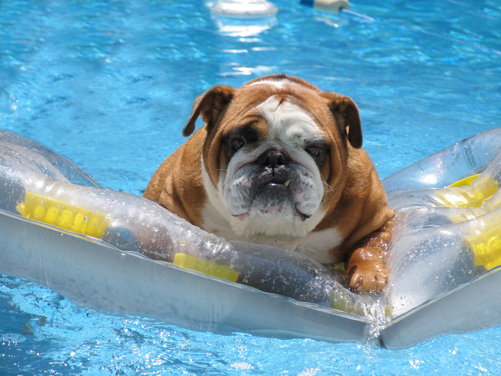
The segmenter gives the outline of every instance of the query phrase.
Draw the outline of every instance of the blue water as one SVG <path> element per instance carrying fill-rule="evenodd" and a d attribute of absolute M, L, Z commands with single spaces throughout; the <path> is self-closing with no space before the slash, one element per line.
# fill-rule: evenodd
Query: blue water
<path fill-rule="evenodd" d="M 366 17 L 316 11 L 295 1 L 275 0 L 280 10 L 275 20 L 245 27 L 211 18 L 207 4 L 196 0 L 174 1 L 0 1 L 0 127 L 37 140 L 76 163 L 107 188 L 140 194 L 158 165 L 183 142 L 181 131 L 195 97 L 217 83 L 236 87 L 257 76 L 283 72 L 302 77 L 323 89 L 350 95 L 358 103 L 363 121 L 364 145 L 383 178 L 455 142 L 499 125 L 501 96 L 501 5 L 496 0 L 404 1 L 353 1 L 352 10 Z M 390 351 L 365 344 L 332 344 L 310 340 L 279 340 L 240 334 L 229 336 L 195 332 L 142 318 L 107 315 L 77 307 L 59 294 L 30 282 L 5 276 L 0 279 L 0 374 L 121 375 L 361 375 L 444 374 L 482 375 L 497 374 L 501 371 L 500 327 L 469 334 L 445 336 L 404 351 Z"/>

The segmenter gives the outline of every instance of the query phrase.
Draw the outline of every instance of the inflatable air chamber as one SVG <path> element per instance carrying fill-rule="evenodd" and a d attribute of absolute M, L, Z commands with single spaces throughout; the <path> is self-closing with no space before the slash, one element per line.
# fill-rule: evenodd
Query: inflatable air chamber
<path fill-rule="evenodd" d="M 352 341 L 363 342 L 376 338 L 383 346 L 396 349 L 408 347 L 440 334 L 464 332 L 501 324 L 501 294 L 501 194 L 498 188 L 501 181 L 501 128 L 486 132 L 452 146 L 384 180 L 390 204 L 397 211 L 398 224 L 392 241 L 389 264 L 391 280 L 380 294 L 354 293 L 345 287 L 342 273 L 335 274 L 304 255 L 278 248 L 240 242 L 229 242 L 199 229 L 154 203 L 130 194 L 102 189 L 93 179 L 71 162 L 35 142 L 6 131 L 0 133 L 0 273 L 41 283 L 84 307 L 110 312 L 144 316 L 196 330 L 223 332 L 241 331 L 280 338 L 305 337 L 334 342 Z"/>

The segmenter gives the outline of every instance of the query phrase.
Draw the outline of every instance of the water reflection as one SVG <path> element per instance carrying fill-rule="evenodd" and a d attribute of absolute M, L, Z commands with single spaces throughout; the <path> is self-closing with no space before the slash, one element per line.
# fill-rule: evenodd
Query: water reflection
<path fill-rule="evenodd" d="M 219 30 L 221 34 L 233 37 L 248 37 L 257 35 L 276 26 L 277 24 L 277 17 L 270 17 L 257 19 L 253 18 L 252 19 L 230 18 L 212 15 L 212 18 Z"/>
<path fill-rule="evenodd" d="M 316 16 L 315 19 L 317 21 L 325 24 L 328 26 L 336 28 L 340 27 L 344 27 L 349 25 L 349 21 L 345 18 L 340 17 L 324 16 Z"/>
<path fill-rule="evenodd" d="M 219 0 L 211 6 L 211 10 L 212 14 L 222 16 L 235 18 L 259 18 L 275 16 L 279 9 L 272 3 L 266 0 Z"/>

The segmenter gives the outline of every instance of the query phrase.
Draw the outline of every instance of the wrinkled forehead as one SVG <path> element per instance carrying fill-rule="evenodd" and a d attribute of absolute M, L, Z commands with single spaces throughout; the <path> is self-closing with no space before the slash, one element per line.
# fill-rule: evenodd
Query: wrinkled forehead
<path fill-rule="evenodd" d="M 309 142 L 325 139 L 323 133 L 318 124 L 322 122 L 318 104 L 320 98 L 317 91 L 286 79 L 284 80 L 263 80 L 245 85 L 239 89 L 232 102 L 229 116 L 235 126 L 243 126 L 250 118 L 254 124 L 253 128 L 268 140 L 296 141 L 303 140 Z"/>
<path fill-rule="evenodd" d="M 273 87 L 280 89 L 284 89 L 287 86 L 294 85 L 297 87 L 301 87 L 302 85 L 294 81 L 287 78 L 275 79 L 270 79 L 267 79 L 251 82 L 243 86 L 249 88 L 250 87 L 260 85 L 265 85 Z"/>
<path fill-rule="evenodd" d="M 264 119 L 268 127 L 268 132 L 267 139 L 275 141 L 286 141 L 301 144 L 305 141 L 310 142 L 324 140 L 324 136 L 320 128 L 313 118 L 311 114 L 298 104 L 294 103 L 294 99 L 276 95 L 268 97 L 263 103 L 258 105 L 255 109 L 258 115 Z"/>

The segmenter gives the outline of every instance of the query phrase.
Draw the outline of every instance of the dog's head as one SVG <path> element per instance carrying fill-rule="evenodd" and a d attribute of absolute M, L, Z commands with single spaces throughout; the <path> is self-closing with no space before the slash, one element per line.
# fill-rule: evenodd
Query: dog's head
<path fill-rule="evenodd" d="M 224 205 L 214 202 L 215 207 L 224 206 L 234 231 L 239 235 L 248 237 L 258 234 L 304 236 L 319 224 L 335 200 L 339 199 L 338 187 L 342 187 L 347 167 L 349 148 L 359 148 L 363 145 L 359 113 L 356 104 L 348 97 L 330 92 L 324 92 L 303 80 L 283 75 L 272 75 L 251 81 L 238 89 L 219 85 L 212 88 L 195 100 L 191 116 L 183 130 L 183 135 L 188 136 L 194 131 L 196 119 L 201 115 L 207 132 L 203 149 L 203 162 L 204 186 L 211 201 L 220 200 Z"/>

